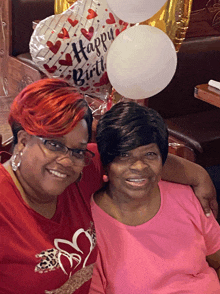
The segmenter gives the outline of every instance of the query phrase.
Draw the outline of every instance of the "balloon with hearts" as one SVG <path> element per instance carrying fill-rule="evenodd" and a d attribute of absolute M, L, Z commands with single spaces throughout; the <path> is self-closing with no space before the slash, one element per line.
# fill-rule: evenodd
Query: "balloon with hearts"
<path fill-rule="evenodd" d="M 105 100 L 111 90 L 111 85 L 108 79 L 106 68 L 107 53 L 111 44 L 117 36 L 127 25 L 113 14 L 107 4 L 106 0 L 78 0 L 67 10 L 61 14 L 53 15 L 39 22 L 34 31 L 31 37 L 30 44 L 30 52 L 33 60 L 37 65 L 41 71 L 49 77 L 63 78 L 67 80 L 82 93 Z"/>

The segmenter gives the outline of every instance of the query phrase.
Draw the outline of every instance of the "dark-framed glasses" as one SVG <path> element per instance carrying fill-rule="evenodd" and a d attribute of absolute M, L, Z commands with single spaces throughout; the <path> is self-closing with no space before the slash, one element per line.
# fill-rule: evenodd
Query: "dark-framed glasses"
<path fill-rule="evenodd" d="M 91 160 L 95 155 L 94 153 L 87 149 L 79 149 L 75 148 L 73 149 L 68 147 L 62 143 L 56 140 L 51 139 L 47 139 L 40 137 L 36 136 L 37 138 L 41 140 L 46 148 L 47 149 L 57 154 L 58 155 L 65 155 L 69 152 L 69 156 L 74 164 L 78 166 L 85 166 L 90 164 Z"/>

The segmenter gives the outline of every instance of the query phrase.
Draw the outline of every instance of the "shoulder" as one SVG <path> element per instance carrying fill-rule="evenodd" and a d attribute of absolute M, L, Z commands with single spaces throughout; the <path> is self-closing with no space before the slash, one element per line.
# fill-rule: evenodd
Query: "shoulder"
<path fill-rule="evenodd" d="M 5 192 L 5 188 L 8 187 L 9 187 L 13 185 L 13 181 L 10 175 L 1 163 L 0 165 L 0 180 L 1 192 Z"/>
<path fill-rule="evenodd" d="M 5 214 L 12 215 L 16 215 L 18 211 L 19 203 L 19 192 L 10 175 L 1 164 L 0 166 L 0 212 L 1 210 L 0 217 L 3 213 Z"/>
<path fill-rule="evenodd" d="M 164 199 L 165 200 L 170 202 L 173 206 L 176 205 L 180 206 L 188 211 L 190 209 L 194 210 L 200 213 L 202 209 L 200 204 L 192 189 L 189 185 L 185 185 L 171 182 L 164 181 L 160 181 L 159 183 L 159 187 L 161 192 L 161 194 Z"/>
<path fill-rule="evenodd" d="M 173 194 L 175 195 L 179 195 L 178 197 L 180 196 L 185 197 L 186 194 L 191 197 L 193 197 L 194 194 L 192 189 L 189 185 L 185 185 L 171 182 L 161 180 L 159 183 L 160 190 L 165 193 Z"/>

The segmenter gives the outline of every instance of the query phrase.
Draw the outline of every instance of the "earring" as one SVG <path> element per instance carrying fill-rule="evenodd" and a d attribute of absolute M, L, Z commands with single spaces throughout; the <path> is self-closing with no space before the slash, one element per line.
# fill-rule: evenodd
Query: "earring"
<path fill-rule="evenodd" d="M 103 181 L 107 183 L 109 180 L 108 176 L 107 175 L 103 175 Z"/>
<path fill-rule="evenodd" d="M 11 163 L 12 169 L 13 171 L 17 171 L 18 167 L 19 168 L 21 164 L 21 157 L 23 154 L 23 152 L 19 152 L 19 153 L 14 154 L 11 159 Z M 19 159 L 18 156 L 18 155 L 20 155 Z"/>

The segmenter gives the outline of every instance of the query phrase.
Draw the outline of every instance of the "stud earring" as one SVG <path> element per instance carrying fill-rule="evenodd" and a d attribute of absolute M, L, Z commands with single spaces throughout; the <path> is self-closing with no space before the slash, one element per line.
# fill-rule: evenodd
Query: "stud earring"
<path fill-rule="evenodd" d="M 18 171 L 16 170 L 20 167 L 21 163 L 21 156 L 24 154 L 21 152 L 14 154 L 11 159 L 11 164 L 13 172 L 14 171 Z M 19 155 L 20 157 L 18 157 Z"/>
<path fill-rule="evenodd" d="M 103 175 L 103 181 L 107 183 L 109 180 L 108 176 L 107 175 Z"/>

